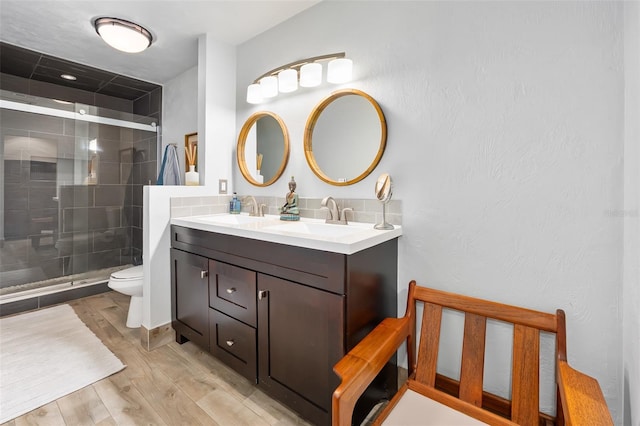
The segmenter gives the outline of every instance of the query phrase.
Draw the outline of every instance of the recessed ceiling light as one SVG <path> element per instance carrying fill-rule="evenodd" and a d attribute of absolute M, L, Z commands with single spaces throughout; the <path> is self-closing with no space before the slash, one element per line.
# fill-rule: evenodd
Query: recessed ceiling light
<path fill-rule="evenodd" d="M 61 74 L 60 77 L 67 80 L 74 81 L 78 79 L 74 76 L 69 74 Z"/>
<path fill-rule="evenodd" d="M 152 41 L 152 35 L 148 30 L 141 26 L 132 22 L 117 18 L 102 17 L 94 20 L 94 26 L 97 32 L 105 42 L 116 49 L 129 53 L 137 53 L 143 51 L 151 45 Z"/>

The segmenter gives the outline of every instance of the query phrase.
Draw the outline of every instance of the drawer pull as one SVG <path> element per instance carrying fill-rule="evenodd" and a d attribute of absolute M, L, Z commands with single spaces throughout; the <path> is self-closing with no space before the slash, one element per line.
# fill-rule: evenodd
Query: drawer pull
<path fill-rule="evenodd" d="M 267 291 L 265 290 L 261 290 L 259 291 L 258 292 L 258 299 L 261 300 L 267 297 Z"/>
<path fill-rule="evenodd" d="M 202 270 L 201 272 L 200 270 L 200 275 L 201 279 L 207 278 L 208 276 L 208 271 Z"/>
<path fill-rule="evenodd" d="M 232 294 L 232 293 L 236 292 L 236 288 L 232 287 L 233 288 L 227 288 L 226 291 L 228 294 Z"/>
<path fill-rule="evenodd" d="M 230 347 L 234 345 L 235 341 L 233 340 L 226 340 L 227 347 L 228 346 Z"/>

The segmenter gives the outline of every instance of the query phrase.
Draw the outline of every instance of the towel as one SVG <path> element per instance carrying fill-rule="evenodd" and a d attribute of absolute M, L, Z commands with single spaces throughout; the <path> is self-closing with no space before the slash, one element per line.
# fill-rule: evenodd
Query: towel
<path fill-rule="evenodd" d="M 170 144 L 166 146 L 160 171 L 157 182 L 157 185 L 181 185 L 181 176 L 178 159 L 177 149 L 175 145 Z"/>

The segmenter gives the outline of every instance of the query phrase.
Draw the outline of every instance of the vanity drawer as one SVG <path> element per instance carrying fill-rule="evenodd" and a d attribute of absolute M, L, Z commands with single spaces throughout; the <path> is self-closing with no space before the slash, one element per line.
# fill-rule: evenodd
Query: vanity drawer
<path fill-rule="evenodd" d="M 253 382 L 257 384 L 257 340 L 256 329 L 232 318 L 214 309 L 210 309 L 209 313 L 210 329 L 211 334 L 210 339 L 211 346 L 210 347 L 212 353 L 226 364 Z"/>
<path fill-rule="evenodd" d="M 255 328 L 257 323 L 256 304 L 256 272 L 221 262 L 209 260 L 209 306 L 226 314 Z"/>

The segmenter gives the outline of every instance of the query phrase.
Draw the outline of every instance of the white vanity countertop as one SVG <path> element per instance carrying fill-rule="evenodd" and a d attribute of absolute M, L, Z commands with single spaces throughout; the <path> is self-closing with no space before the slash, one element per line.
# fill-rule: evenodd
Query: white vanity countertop
<path fill-rule="evenodd" d="M 373 224 L 365 223 L 351 222 L 347 225 L 335 224 L 325 224 L 325 221 L 320 219 L 302 218 L 298 221 L 281 221 L 277 215 L 267 215 L 263 218 L 256 218 L 243 214 L 238 215 L 222 214 L 218 215 L 191 216 L 171 219 L 171 224 L 199 230 L 307 248 L 345 254 L 352 254 L 403 235 L 401 226 L 395 225 L 393 230 L 375 230 Z"/>

